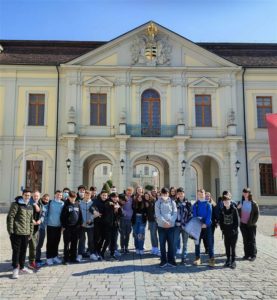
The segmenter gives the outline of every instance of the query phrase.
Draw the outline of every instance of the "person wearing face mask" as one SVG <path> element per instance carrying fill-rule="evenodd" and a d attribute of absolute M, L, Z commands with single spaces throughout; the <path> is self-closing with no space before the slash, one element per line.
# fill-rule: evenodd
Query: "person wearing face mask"
<path fill-rule="evenodd" d="M 87 190 L 86 186 L 82 185 L 81 185 L 79 186 L 78 187 L 77 197 L 76 200 L 78 202 L 80 202 L 84 199 L 86 188 Z"/>
<path fill-rule="evenodd" d="M 226 254 L 227 259 L 224 265 L 226 267 L 230 267 L 235 270 L 236 266 L 236 261 L 235 263 L 236 255 L 236 245 L 238 237 L 239 218 L 238 211 L 235 205 L 232 204 L 231 199 L 231 193 L 223 196 L 222 200 L 224 205 L 220 213 L 219 222 L 224 238 L 224 242 Z"/>
<path fill-rule="evenodd" d="M 174 229 L 175 223 L 177 216 L 177 211 L 176 202 L 169 197 L 169 190 L 166 188 L 161 188 L 161 196 L 155 203 L 155 214 L 158 226 L 158 231 L 160 246 L 161 258 L 160 267 L 163 268 L 167 266 L 172 267 L 176 267 L 176 263 L 174 253 Z M 168 245 L 168 251 L 166 254 L 166 242 Z"/>
<path fill-rule="evenodd" d="M 201 263 L 200 255 L 200 251 L 201 239 L 207 238 L 209 257 L 209 264 L 210 268 L 215 266 L 214 251 L 214 247 L 212 235 L 212 207 L 210 203 L 206 200 L 205 195 L 205 190 L 200 188 L 197 192 L 197 201 L 194 203 L 193 208 L 193 217 L 198 217 L 201 219 L 202 223 L 202 228 L 199 243 L 195 245 L 195 258 L 194 265 L 199 266 Z"/>
<path fill-rule="evenodd" d="M 67 199 L 68 201 L 70 189 L 66 187 L 63 189 L 63 195 L 62 200 L 64 203 Z"/>

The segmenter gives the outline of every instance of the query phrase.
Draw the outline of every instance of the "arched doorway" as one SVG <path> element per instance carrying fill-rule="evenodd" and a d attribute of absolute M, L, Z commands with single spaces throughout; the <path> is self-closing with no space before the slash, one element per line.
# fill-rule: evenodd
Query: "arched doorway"
<path fill-rule="evenodd" d="M 90 156 L 84 161 L 83 168 L 83 182 L 86 186 L 90 187 L 91 186 L 96 186 L 99 192 L 102 188 L 105 182 L 109 180 L 113 180 L 113 168 L 112 161 L 106 156 L 102 154 L 94 154 Z"/>
<path fill-rule="evenodd" d="M 161 134 L 161 123 L 160 100 L 160 96 L 158 92 L 152 89 L 147 89 L 142 93 L 141 100 L 141 135 L 144 136 L 160 136 Z"/>
<path fill-rule="evenodd" d="M 190 164 L 191 166 L 188 179 L 190 183 L 189 187 L 189 195 L 196 195 L 196 190 L 203 187 L 207 191 L 211 192 L 214 199 L 218 198 L 220 194 L 220 175 L 218 162 L 214 158 L 210 156 L 202 155 L 204 156 L 199 156 L 193 159 L 193 160 Z"/>
<path fill-rule="evenodd" d="M 131 179 L 131 185 L 135 186 L 140 185 L 145 188 L 147 185 L 152 186 L 159 189 L 165 186 L 169 188 L 169 166 L 167 161 L 159 156 L 155 155 L 144 155 L 146 156 L 141 156 L 134 161 L 133 166 L 133 176 Z"/>

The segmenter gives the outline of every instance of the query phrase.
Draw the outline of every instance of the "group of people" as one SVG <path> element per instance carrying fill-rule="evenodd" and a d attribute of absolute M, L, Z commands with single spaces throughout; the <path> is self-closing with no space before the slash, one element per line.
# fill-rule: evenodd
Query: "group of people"
<path fill-rule="evenodd" d="M 214 232 L 217 225 L 222 230 L 226 252 L 226 267 L 236 268 L 236 247 L 239 226 L 242 234 L 244 247 L 244 259 L 254 261 L 257 255 L 256 240 L 256 225 L 259 215 L 258 205 L 252 198 L 251 190 L 247 188 L 243 189 L 242 199 L 237 202 L 232 201 L 231 192 L 224 191 L 221 197 L 216 202 L 212 199 L 211 194 L 203 189 L 197 190 L 197 200 L 193 203 L 187 199 L 183 188 L 163 188 L 159 191 L 155 190 L 144 192 L 142 187 L 133 188 L 129 187 L 121 194 L 117 193 L 114 186 L 110 193 L 103 189 L 98 195 L 95 186 L 88 189 L 83 185 L 79 185 L 77 193 L 67 188 L 55 191 L 55 196 L 52 201 L 47 193 L 41 196 L 39 191 L 23 190 L 22 196 L 16 197 L 10 208 L 7 218 L 7 229 L 11 239 L 13 272 L 12 278 L 17 279 L 20 274 L 31 273 L 37 270 L 45 263 L 50 266 L 54 264 L 80 263 L 84 257 L 93 260 L 105 260 L 109 251 L 110 259 L 116 260 L 123 254 L 129 253 L 129 240 L 132 230 L 133 234 L 136 255 L 144 255 L 145 228 L 148 221 L 152 248 L 150 254 L 160 256 L 160 267 L 176 267 L 176 256 L 181 255 L 181 264 L 186 264 L 188 251 L 188 238 L 193 236 L 195 244 L 195 259 L 192 263 L 198 267 L 201 263 L 200 250 L 201 240 L 204 244 L 205 251 L 209 256 L 209 267 L 215 267 L 214 248 Z M 60 259 L 58 253 L 60 240 L 62 235 L 64 243 L 63 260 Z M 46 236 L 46 261 L 41 260 L 41 251 Z M 29 265 L 25 268 L 25 259 L 28 246 L 29 246 Z"/>

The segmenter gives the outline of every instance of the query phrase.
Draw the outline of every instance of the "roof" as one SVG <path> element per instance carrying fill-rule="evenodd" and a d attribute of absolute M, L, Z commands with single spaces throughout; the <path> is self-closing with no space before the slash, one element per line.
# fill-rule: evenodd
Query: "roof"
<path fill-rule="evenodd" d="M 42 65 L 53 66 L 65 63 L 89 52 L 107 43 L 108 42 L 92 41 L 48 41 L 0 40 L 0 44 L 5 49 L 0 55 L 0 64 L 5 65 Z M 196 44 L 221 57 L 243 67 L 277 67 L 277 44 L 267 43 L 196 43 Z"/>

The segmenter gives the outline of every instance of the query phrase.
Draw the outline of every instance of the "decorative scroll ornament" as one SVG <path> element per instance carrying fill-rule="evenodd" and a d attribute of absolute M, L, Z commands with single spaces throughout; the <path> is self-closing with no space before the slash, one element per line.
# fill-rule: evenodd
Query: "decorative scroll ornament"
<path fill-rule="evenodd" d="M 171 61 L 171 54 L 172 48 L 169 44 L 168 37 L 158 33 L 158 29 L 152 22 L 147 28 L 146 33 L 136 36 L 131 46 L 132 64 L 135 65 L 146 65 L 150 66 L 163 65 L 169 65 Z"/>

